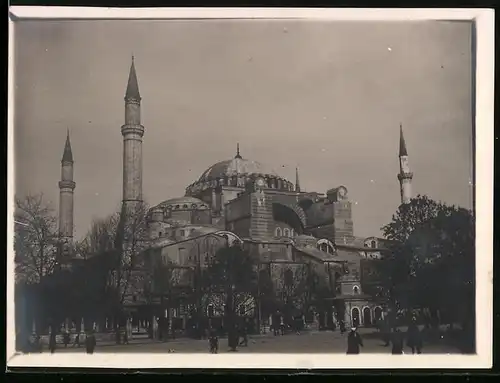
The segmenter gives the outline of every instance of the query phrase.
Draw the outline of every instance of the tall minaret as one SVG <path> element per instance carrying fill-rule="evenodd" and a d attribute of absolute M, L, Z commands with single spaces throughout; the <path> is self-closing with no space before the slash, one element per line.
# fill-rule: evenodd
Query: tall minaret
<path fill-rule="evenodd" d="M 401 203 L 408 203 L 412 197 L 411 189 L 411 185 L 413 174 L 410 170 L 408 159 L 408 155 L 404 138 L 403 133 L 402 124 L 400 124 L 400 142 L 399 157 L 400 171 L 398 175 L 398 179 L 400 183 Z"/>
<path fill-rule="evenodd" d="M 61 164 L 61 179 L 59 182 L 60 195 L 59 210 L 59 237 L 63 246 L 63 251 L 70 249 L 73 239 L 73 233 L 74 227 L 73 223 L 74 205 L 74 190 L 76 185 L 73 179 L 74 164 L 69 134 L 69 129 L 68 131 Z"/>
<path fill-rule="evenodd" d="M 125 123 L 121 128 L 124 142 L 123 145 L 123 203 L 125 207 L 134 205 L 138 202 L 142 201 L 142 138 L 144 134 L 144 128 L 141 124 L 141 118 L 140 107 L 141 101 L 134 61 L 133 55 L 125 97 Z"/>
<path fill-rule="evenodd" d="M 296 173 L 295 190 L 296 192 L 300 192 L 301 191 L 299 179 L 299 174 L 298 167 L 296 167 Z"/>

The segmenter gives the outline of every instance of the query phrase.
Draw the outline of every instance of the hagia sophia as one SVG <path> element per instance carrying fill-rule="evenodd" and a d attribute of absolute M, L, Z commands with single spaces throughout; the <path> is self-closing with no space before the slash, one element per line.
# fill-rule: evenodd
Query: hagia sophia
<path fill-rule="evenodd" d="M 306 192 L 301 190 L 298 168 L 294 182 L 283 177 L 261 163 L 244 157 L 244 148 L 236 144 L 235 153 L 227 153 L 226 159 L 209 166 L 194 182 L 187 186 L 184 195 L 167 199 L 151 207 L 147 215 L 149 239 L 148 253 L 154 264 L 175 264 L 182 270 L 191 270 L 214 250 L 235 239 L 257 259 L 260 272 L 269 273 L 277 286 L 282 285 L 284 271 L 294 273 L 300 265 L 312 265 L 328 275 L 334 274 L 332 290 L 336 293 L 332 301 L 345 303 L 344 321 L 350 325 L 370 326 L 383 316 L 384 306 L 363 290 L 362 278 L 368 278 L 362 260 L 380 258 L 387 242 L 377 237 L 360 238 L 355 236 L 348 186 L 339 184 L 324 192 Z M 142 201 L 142 143 L 148 129 L 141 124 L 141 98 L 133 57 L 125 97 L 125 122 L 121 129 L 123 140 L 123 204 L 128 207 Z M 73 156 L 68 132 L 62 160 L 62 175 L 60 183 L 59 229 L 61 240 L 69 245 L 73 242 L 73 195 L 76 184 L 73 178 Z M 408 163 L 408 155 L 401 127 L 399 157 L 400 171 L 398 175 L 402 204 L 410 200 L 412 175 Z M 146 303 L 139 292 L 127 299 L 136 323 L 140 319 L 137 314 Z M 215 297 L 207 297 L 203 307 L 213 316 L 221 315 L 223 308 Z M 189 303 L 180 302 L 171 315 L 185 326 Z M 251 299 L 242 303 L 241 313 L 253 315 L 256 308 Z M 327 327 L 334 315 L 333 310 L 322 314 L 320 321 Z"/>

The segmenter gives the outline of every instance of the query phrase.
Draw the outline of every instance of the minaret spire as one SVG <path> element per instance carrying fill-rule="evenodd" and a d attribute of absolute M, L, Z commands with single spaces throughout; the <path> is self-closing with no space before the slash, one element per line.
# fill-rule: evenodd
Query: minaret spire
<path fill-rule="evenodd" d="M 240 152 L 239 143 L 237 143 L 237 152 L 235 156 L 235 159 L 242 159 L 241 154 L 240 156 Z"/>
<path fill-rule="evenodd" d="M 67 135 L 64 150 L 62 160 L 62 162 L 69 162 L 73 163 L 73 159 L 71 146 L 69 132 L 69 128 L 67 131 Z"/>
<path fill-rule="evenodd" d="M 401 204 L 407 203 L 412 199 L 411 190 L 411 185 L 413 174 L 410 170 L 408 159 L 408 153 L 406 148 L 406 144 L 404 138 L 402 124 L 400 124 L 400 138 L 399 159 L 400 171 L 398 175 L 398 179 L 400 183 Z"/>
<path fill-rule="evenodd" d="M 295 190 L 296 192 L 300 192 L 301 191 L 299 177 L 299 171 L 297 166 L 296 169 L 296 173 Z"/>
<path fill-rule="evenodd" d="M 140 93 L 139 90 L 137 77 L 136 73 L 134 56 L 132 54 L 132 60 L 129 75 L 127 87 L 125 96 L 125 100 L 131 100 L 140 101 L 141 99 Z"/>
<path fill-rule="evenodd" d="M 73 239 L 74 223 L 74 191 L 76 184 L 73 179 L 74 165 L 69 133 L 69 129 L 68 129 L 61 165 L 61 179 L 59 182 L 60 195 L 59 206 L 59 220 L 58 224 L 59 228 L 59 237 L 62 253 L 61 255 L 70 255 Z"/>
<path fill-rule="evenodd" d="M 400 142 L 399 157 L 406 156 L 408 156 L 405 140 L 404 138 L 402 125 L 400 122 Z"/>

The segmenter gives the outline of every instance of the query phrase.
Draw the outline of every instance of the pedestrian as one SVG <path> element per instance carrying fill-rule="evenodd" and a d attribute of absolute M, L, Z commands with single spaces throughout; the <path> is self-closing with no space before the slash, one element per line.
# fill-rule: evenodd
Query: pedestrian
<path fill-rule="evenodd" d="M 241 327 L 241 334 L 242 340 L 239 345 L 242 346 L 247 347 L 248 345 L 248 333 L 249 327 L 247 322 L 246 319 L 245 319 Z"/>
<path fill-rule="evenodd" d="M 93 354 L 96 344 L 96 340 L 95 335 L 93 330 L 92 330 L 87 334 L 85 342 L 86 346 L 86 350 L 87 354 Z"/>
<path fill-rule="evenodd" d="M 77 333 L 75 337 L 74 344 L 73 342 L 73 347 L 77 346 L 79 349 L 80 345 L 80 333 Z"/>
<path fill-rule="evenodd" d="M 283 315 L 280 315 L 280 327 L 279 325 L 281 335 L 283 336 L 285 333 L 285 327 Z"/>
<path fill-rule="evenodd" d="M 408 328 L 407 333 L 407 346 L 412 349 L 412 354 L 416 354 L 415 353 L 416 350 L 417 354 L 421 354 L 422 344 L 422 337 L 419 329 L 416 322 L 416 318 L 414 317 Z"/>
<path fill-rule="evenodd" d="M 340 323 L 340 330 L 341 334 L 344 334 L 346 331 L 345 323 L 344 320 L 341 320 Z"/>
<path fill-rule="evenodd" d="M 382 338 L 384 342 L 384 347 L 388 347 L 390 345 L 391 337 L 391 330 L 390 325 L 387 318 L 384 318 L 383 322 L 381 324 L 381 328 Z"/>
<path fill-rule="evenodd" d="M 403 333 L 398 329 L 400 328 L 395 328 L 392 334 L 392 354 L 403 354 Z"/>
<path fill-rule="evenodd" d="M 63 335 L 63 339 L 64 347 L 67 348 L 67 347 L 70 342 L 70 335 L 68 331 L 64 331 Z"/>
<path fill-rule="evenodd" d="M 210 329 L 209 332 L 209 345 L 210 353 L 217 354 L 218 352 L 219 344 L 219 340 L 216 332 L 214 329 Z"/>
<path fill-rule="evenodd" d="M 352 327 L 347 340 L 347 354 L 359 354 L 360 350 L 360 347 L 363 347 L 363 343 L 361 337 L 357 331 L 356 327 Z"/>
<path fill-rule="evenodd" d="M 123 344 L 129 344 L 128 333 L 128 331 L 126 327 L 125 329 L 123 339 Z"/>
<path fill-rule="evenodd" d="M 279 312 L 275 312 L 272 316 L 272 321 L 271 325 L 273 329 L 273 332 L 274 336 L 277 336 L 279 331 Z"/>
<path fill-rule="evenodd" d="M 56 335 L 54 331 L 53 330 L 50 334 L 49 343 L 49 349 L 51 353 L 54 353 L 56 349 Z"/>

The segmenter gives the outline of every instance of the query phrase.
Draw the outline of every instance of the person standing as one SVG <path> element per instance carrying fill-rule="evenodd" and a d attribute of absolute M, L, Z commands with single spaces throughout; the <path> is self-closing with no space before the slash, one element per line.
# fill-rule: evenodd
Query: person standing
<path fill-rule="evenodd" d="M 387 317 L 383 319 L 381 323 L 381 328 L 382 338 L 384 342 L 384 347 L 388 347 L 390 345 L 391 337 L 391 328 Z"/>
<path fill-rule="evenodd" d="M 63 334 L 63 340 L 64 346 L 66 349 L 70 341 L 70 335 L 68 331 L 66 329 Z"/>
<path fill-rule="evenodd" d="M 347 350 L 346 354 L 359 354 L 360 352 L 360 347 L 363 347 L 363 343 L 361 337 L 357 331 L 356 327 L 352 327 L 347 339 Z"/>
<path fill-rule="evenodd" d="M 75 339 L 73 345 L 73 347 L 77 346 L 79 349 L 80 345 L 80 333 L 76 333 Z"/>
<path fill-rule="evenodd" d="M 51 353 L 54 353 L 56 349 L 56 335 L 54 331 L 51 331 L 49 341 L 49 349 Z"/>
<path fill-rule="evenodd" d="M 414 355 L 416 350 L 417 354 L 421 354 L 422 344 L 422 337 L 419 329 L 416 322 L 416 318 L 414 317 L 408 328 L 407 333 L 407 346 L 411 348 L 412 352 Z"/>
<path fill-rule="evenodd" d="M 397 328 L 395 328 L 393 333 L 392 334 L 392 354 L 403 354 L 403 333 Z"/>
<path fill-rule="evenodd" d="M 94 331 L 91 331 L 87 334 L 85 342 L 86 346 L 86 350 L 87 354 L 93 354 L 96 344 L 96 340 L 95 336 Z"/>
<path fill-rule="evenodd" d="M 215 330 L 211 328 L 209 328 L 209 343 L 210 353 L 218 354 L 219 340 L 217 334 Z"/>

